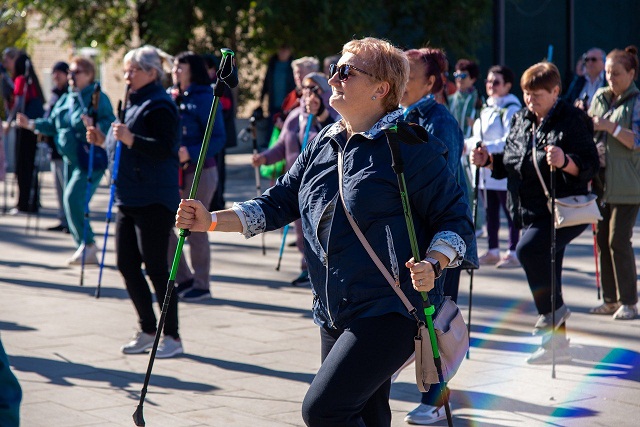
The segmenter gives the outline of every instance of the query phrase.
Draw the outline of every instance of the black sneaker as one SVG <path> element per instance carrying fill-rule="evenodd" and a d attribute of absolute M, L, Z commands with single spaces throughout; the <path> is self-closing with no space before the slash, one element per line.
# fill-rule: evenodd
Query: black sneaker
<path fill-rule="evenodd" d="M 57 225 L 52 227 L 48 227 L 47 230 L 50 231 L 57 231 L 67 233 L 69 232 L 68 227 L 61 223 Z"/>
<path fill-rule="evenodd" d="M 177 285 L 174 290 L 177 296 L 180 297 L 186 292 L 190 290 L 193 287 L 194 279 L 192 278 L 184 282 Z"/>
<path fill-rule="evenodd" d="M 300 275 L 290 283 L 294 286 L 310 286 L 310 282 L 309 275 L 307 270 L 305 270 L 300 273 Z"/>

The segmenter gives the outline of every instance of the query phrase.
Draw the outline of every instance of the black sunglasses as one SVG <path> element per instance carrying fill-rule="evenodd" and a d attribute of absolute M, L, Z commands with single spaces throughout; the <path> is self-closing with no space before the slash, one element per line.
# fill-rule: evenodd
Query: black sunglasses
<path fill-rule="evenodd" d="M 584 61 L 587 62 L 597 62 L 598 60 L 598 58 L 596 57 L 584 57 Z"/>
<path fill-rule="evenodd" d="M 349 71 L 354 70 L 369 76 L 374 77 L 373 75 L 367 72 L 352 65 L 348 64 L 343 64 L 337 67 L 337 64 L 330 64 L 330 77 L 332 77 L 337 71 L 339 80 L 343 82 L 347 80 L 351 76 L 355 76 Z"/>

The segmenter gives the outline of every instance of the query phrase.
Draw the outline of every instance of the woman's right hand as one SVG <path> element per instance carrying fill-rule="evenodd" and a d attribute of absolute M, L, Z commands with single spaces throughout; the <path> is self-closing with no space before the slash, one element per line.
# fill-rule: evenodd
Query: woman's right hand
<path fill-rule="evenodd" d="M 86 138 L 88 143 L 98 146 L 102 146 L 104 143 L 106 138 L 104 134 L 100 129 L 94 126 L 88 126 L 86 132 Z"/>
<path fill-rule="evenodd" d="M 25 114 L 21 113 L 17 113 L 15 123 L 16 121 L 16 125 L 22 128 L 28 129 L 29 127 L 29 119 Z"/>
<path fill-rule="evenodd" d="M 206 232 L 211 225 L 212 219 L 211 214 L 199 200 L 189 199 L 182 199 L 179 206 L 176 216 L 176 220 L 175 224 L 178 229 L 188 229 L 195 232 Z"/>
<path fill-rule="evenodd" d="M 266 158 L 263 154 L 255 153 L 257 154 L 253 154 L 251 162 L 253 167 L 257 167 L 266 164 Z"/>
<path fill-rule="evenodd" d="M 483 166 L 486 164 L 489 157 L 489 154 L 486 146 L 481 146 L 473 149 L 470 155 L 470 159 L 471 163 L 477 166 Z"/>

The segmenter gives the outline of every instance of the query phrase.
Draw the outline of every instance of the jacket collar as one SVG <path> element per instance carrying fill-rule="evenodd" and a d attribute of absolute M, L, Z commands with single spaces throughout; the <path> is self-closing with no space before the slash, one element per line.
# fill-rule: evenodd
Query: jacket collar
<path fill-rule="evenodd" d="M 371 128 L 368 131 L 357 133 L 370 140 L 374 140 L 381 131 L 382 127 L 388 124 L 394 123 L 398 121 L 398 119 L 402 117 L 402 109 L 398 108 L 396 110 L 389 112 L 384 116 Z M 341 120 L 333 124 L 330 129 L 326 132 L 326 136 L 333 138 L 337 137 L 341 133 L 345 130 L 344 120 Z"/>

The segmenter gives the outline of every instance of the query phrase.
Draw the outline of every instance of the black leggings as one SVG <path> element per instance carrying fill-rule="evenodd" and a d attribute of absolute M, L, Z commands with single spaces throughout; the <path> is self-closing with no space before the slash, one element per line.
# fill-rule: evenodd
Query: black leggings
<path fill-rule="evenodd" d="M 123 276 L 127 290 L 139 316 L 140 327 L 144 333 L 155 334 L 156 330 L 156 318 L 153 308 L 151 291 L 143 273 L 142 264 L 144 262 L 146 273 L 149 277 L 154 287 L 158 304 L 162 308 L 169 278 L 169 268 L 167 262 L 169 235 L 172 231 L 175 218 L 173 212 L 163 205 L 156 204 L 142 207 L 132 207 L 120 206 L 117 218 L 116 241 L 117 262 L 119 270 Z M 177 298 L 174 293 L 170 301 L 163 330 L 164 334 L 179 339 L 178 328 Z"/>
<path fill-rule="evenodd" d="M 312 427 L 336 426 L 347 427 L 389 427 L 391 422 L 391 413 L 389 405 L 390 378 L 414 351 L 413 339 L 417 330 L 416 321 L 397 313 L 393 313 L 382 316 L 364 318 L 353 320 L 345 330 L 332 330 L 321 328 L 321 350 L 322 364 L 311 385 L 303 401 L 302 415 L 306 425 Z"/>
<path fill-rule="evenodd" d="M 15 172 L 18 184 L 18 196 L 17 207 L 20 211 L 29 212 L 37 212 L 39 207 L 39 199 L 38 176 L 33 174 L 38 172 L 34 170 L 34 163 L 37 141 L 36 135 L 31 131 L 24 129 L 18 129 L 16 132 L 16 165 Z"/>
<path fill-rule="evenodd" d="M 535 221 L 524 230 L 516 249 L 518 258 L 526 274 L 536 307 L 539 314 L 546 314 L 551 313 L 551 231 L 550 216 L 546 216 Z M 566 246 L 586 229 L 587 224 L 556 229 L 556 255 L 555 260 L 556 290 L 555 294 L 556 302 L 556 309 L 563 305 L 561 280 L 562 274 L 562 264 Z"/>

